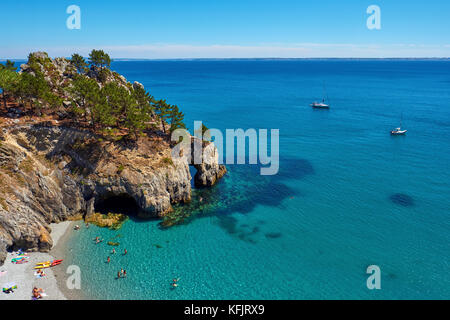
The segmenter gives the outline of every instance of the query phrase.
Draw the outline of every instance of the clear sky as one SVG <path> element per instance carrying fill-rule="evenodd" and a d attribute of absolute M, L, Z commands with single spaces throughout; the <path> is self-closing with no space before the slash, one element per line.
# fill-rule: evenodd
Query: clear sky
<path fill-rule="evenodd" d="M 450 1 L 446 0 L 317 0 L 313 1 L 291 0 L 125 0 L 42 0 L 2 0 L 0 6 L 0 58 L 25 58 L 30 51 L 43 50 L 54 56 L 68 56 L 75 51 L 85 55 L 93 48 L 103 48 L 115 58 L 219 58 L 242 57 L 450 57 Z M 67 7 L 73 4 L 81 7 L 81 30 L 70 30 L 66 27 Z M 381 10 L 381 30 L 371 30 L 367 28 L 366 21 L 369 16 L 366 11 L 370 5 L 378 5 Z"/>

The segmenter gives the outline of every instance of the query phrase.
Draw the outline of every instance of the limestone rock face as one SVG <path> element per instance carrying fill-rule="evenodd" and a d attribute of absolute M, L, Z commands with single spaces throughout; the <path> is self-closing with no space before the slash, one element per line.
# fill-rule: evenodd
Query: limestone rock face
<path fill-rule="evenodd" d="M 7 256 L 7 243 L 0 239 L 0 264 L 2 264 L 5 260 Z"/>
<path fill-rule="evenodd" d="M 124 195 L 133 199 L 140 210 L 139 215 L 144 218 L 162 217 L 173 209 L 171 204 L 190 201 L 191 195 L 190 173 L 188 160 L 185 156 L 172 159 L 170 145 L 159 138 L 142 137 L 136 142 L 121 141 L 117 142 L 104 141 L 88 131 L 62 127 L 37 125 L 24 125 L 1 130 L 0 138 L 0 266 L 4 261 L 6 248 L 47 251 L 51 249 L 53 242 L 49 233 L 49 224 L 82 218 L 95 212 L 95 206 L 109 198 Z M 216 149 L 212 143 L 205 147 L 203 159 L 205 163 L 195 166 L 197 170 L 195 181 L 198 186 L 212 186 L 227 170 L 217 163 Z"/>
<path fill-rule="evenodd" d="M 219 157 L 217 149 L 213 143 L 206 143 L 193 137 L 191 151 L 192 149 L 192 155 L 191 160 L 194 166 L 198 170 L 194 178 L 194 182 L 196 187 L 208 187 L 212 186 L 221 178 L 225 175 L 227 171 L 224 165 L 219 164 Z M 201 159 L 201 163 L 197 164 L 195 159 Z M 198 151 L 202 151 L 199 156 Z"/>

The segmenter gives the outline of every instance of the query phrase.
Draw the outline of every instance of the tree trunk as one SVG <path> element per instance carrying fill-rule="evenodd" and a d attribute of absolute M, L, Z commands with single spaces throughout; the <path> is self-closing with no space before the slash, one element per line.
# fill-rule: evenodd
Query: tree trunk
<path fill-rule="evenodd" d="M 7 109 L 7 107 L 6 94 L 4 90 L 3 91 L 3 95 L 2 93 L 4 105 L 5 109 Z"/>
<path fill-rule="evenodd" d="M 165 124 L 163 119 L 161 119 L 162 127 L 163 125 L 163 131 L 165 135 L 166 131 Z"/>

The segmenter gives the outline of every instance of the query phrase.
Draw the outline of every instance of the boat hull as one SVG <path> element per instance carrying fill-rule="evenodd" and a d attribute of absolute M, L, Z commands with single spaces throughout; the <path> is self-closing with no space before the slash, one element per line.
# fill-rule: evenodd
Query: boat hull
<path fill-rule="evenodd" d="M 320 109 L 329 109 L 330 107 L 331 106 L 327 105 L 322 104 L 324 105 L 318 104 L 311 104 L 312 109 L 313 108 Z"/>
<path fill-rule="evenodd" d="M 405 131 L 391 131 L 391 135 L 406 135 L 407 131 L 408 130 L 403 130 Z"/>

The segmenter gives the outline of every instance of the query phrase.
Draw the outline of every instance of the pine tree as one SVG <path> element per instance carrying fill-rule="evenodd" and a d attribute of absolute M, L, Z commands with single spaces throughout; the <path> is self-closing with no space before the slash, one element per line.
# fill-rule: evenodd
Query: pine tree
<path fill-rule="evenodd" d="M 166 100 L 159 100 L 154 103 L 154 107 L 157 115 L 163 127 L 163 132 L 166 133 L 166 127 L 165 125 L 166 121 L 170 116 L 170 110 L 171 106 L 168 104 L 167 104 Z"/>
<path fill-rule="evenodd" d="M 17 71 L 17 67 L 13 66 L 16 64 L 14 62 L 10 60 L 6 60 L 5 65 L 1 64 L 0 65 L 0 70 L 5 69 L 9 70 L 14 72 Z"/>
<path fill-rule="evenodd" d="M 170 108 L 170 125 L 171 125 L 170 129 L 170 133 L 171 133 L 177 129 L 183 128 L 184 130 L 186 127 L 183 121 L 184 121 L 184 114 L 179 110 L 178 106 L 175 105 Z"/>
<path fill-rule="evenodd" d="M 2 94 L 4 106 L 6 109 L 7 105 L 6 100 L 7 93 L 14 91 L 19 81 L 19 76 L 17 73 L 6 67 L 4 67 L 0 69 L 0 89 L 2 90 Z"/>
<path fill-rule="evenodd" d="M 73 64 L 76 69 L 78 73 L 83 74 L 86 72 L 86 69 L 88 65 L 85 60 L 81 55 L 77 54 L 73 54 L 71 59 L 71 63 Z"/>
<path fill-rule="evenodd" d="M 89 56 L 89 63 L 94 66 L 99 67 L 102 69 L 105 67 L 109 68 L 111 63 L 111 59 L 109 55 L 102 50 L 92 50 Z"/>
<path fill-rule="evenodd" d="M 100 117 L 99 115 L 102 103 L 105 103 L 105 100 L 102 101 L 102 97 L 100 92 L 100 88 L 96 81 L 93 79 L 88 78 L 84 76 L 77 76 L 73 82 L 73 86 L 71 89 L 75 102 L 75 105 L 73 110 L 75 114 L 82 115 L 86 123 L 90 122 L 91 127 L 92 126 L 95 130 L 96 124 Z M 90 119 L 88 121 L 88 115 Z"/>

